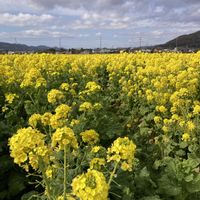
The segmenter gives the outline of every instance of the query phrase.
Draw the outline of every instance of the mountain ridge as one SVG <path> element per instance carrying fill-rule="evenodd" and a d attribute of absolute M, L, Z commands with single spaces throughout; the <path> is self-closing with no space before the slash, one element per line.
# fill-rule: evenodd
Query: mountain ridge
<path fill-rule="evenodd" d="M 25 44 L 8 43 L 6 43 L 8 42 L 0 42 L 0 51 L 41 51 L 45 50 L 50 49 L 50 47 L 44 46 L 45 45 L 33 46 L 29 46 Z"/>
<path fill-rule="evenodd" d="M 200 48 L 200 31 L 198 31 L 188 34 L 181 35 L 163 44 L 157 46 L 164 48 Z"/>

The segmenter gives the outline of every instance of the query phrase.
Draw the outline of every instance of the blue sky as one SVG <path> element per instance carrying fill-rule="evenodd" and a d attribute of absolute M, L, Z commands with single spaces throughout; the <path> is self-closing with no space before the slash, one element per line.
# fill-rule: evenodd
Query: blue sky
<path fill-rule="evenodd" d="M 59 41 L 61 41 L 61 46 L 67 48 L 77 48 L 81 47 L 88 48 L 100 47 L 100 38 L 102 38 L 102 47 L 135 47 L 140 45 L 140 37 L 142 45 L 151 45 L 163 43 L 179 35 L 191 33 L 200 30 L 200 0 L 5 0 L 0 0 L 0 41 L 4 42 L 21 43 L 31 45 L 36 45 L 59 46 Z"/>

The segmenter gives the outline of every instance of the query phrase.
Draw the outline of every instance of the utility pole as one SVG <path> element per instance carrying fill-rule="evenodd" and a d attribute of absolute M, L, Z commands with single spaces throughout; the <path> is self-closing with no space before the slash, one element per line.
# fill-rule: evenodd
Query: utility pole
<path fill-rule="evenodd" d="M 17 38 L 16 37 L 14 38 L 15 44 L 17 44 Z"/>
<path fill-rule="evenodd" d="M 99 39 L 100 39 L 99 43 L 100 41 L 100 50 L 102 47 L 102 37 L 101 34 Z"/>
<path fill-rule="evenodd" d="M 141 50 L 142 44 L 142 37 L 140 35 L 139 40 L 139 46 Z"/>
<path fill-rule="evenodd" d="M 176 50 L 178 50 L 178 36 L 176 39 Z"/>
<path fill-rule="evenodd" d="M 61 38 L 59 38 L 59 47 L 61 50 Z"/>

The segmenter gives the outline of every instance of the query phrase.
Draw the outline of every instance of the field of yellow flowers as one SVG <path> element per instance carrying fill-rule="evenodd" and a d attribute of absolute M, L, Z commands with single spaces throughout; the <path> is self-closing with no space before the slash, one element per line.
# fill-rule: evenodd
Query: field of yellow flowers
<path fill-rule="evenodd" d="M 200 52 L 193 54 L 169 53 L 159 53 L 149 54 L 145 53 L 106 55 L 56 55 L 44 54 L 22 55 L 0 55 L 0 184 L 0 199 L 45 200 L 173 200 L 200 200 Z"/>

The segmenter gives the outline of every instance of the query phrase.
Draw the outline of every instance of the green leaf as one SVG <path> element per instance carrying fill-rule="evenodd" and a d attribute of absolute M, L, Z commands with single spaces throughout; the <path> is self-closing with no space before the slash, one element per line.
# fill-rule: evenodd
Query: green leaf
<path fill-rule="evenodd" d="M 182 190 L 182 187 L 175 181 L 171 180 L 166 176 L 168 175 L 164 175 L 159 179 L 158 184 L 159 182 L 158 186 L 159 184 L 159 193 L 161 194 L 165 194 L 167 196 L 179 196 L 177 195 L 181 194 Z"/>
<path fill-rule="evenodd" d="M 145 114 L 149 112 L 149 107 L 141 106 L 139 110 L 142 116 L 143 115 L 144 117 Z"/>
<path fill-rule="evenodd" d="M 188 145 L 188 143 L 186 142 L 180 142 L 179 146 L 180 146 L 181 149 L 183 149 L 187 147 Z"/>
<path fill-rule="evenodd" d="M 26 100 L 24 103 L 24 107 L 26 112 L 28 115 L 32 115 L 35 111 L 35 107 L 30 100 Z"/>
<path fill-rule="evenodd" d="M 141 176 L 139 177 L 149 177 L 150 174 L 146 167 L 144 167 L 141 171 L 139 175 Z"/>
<path fill-rule="evenodd" d="M 180 157 L 185 156 L 186 152 L 185 154 L 185 151 L 180 149 L 180 151 L 179 149 L 176 153 L 177 156 L 182 156 Z"/>
<path fill-rule="evenodd" d="M 140 128 L 148 127 L 148 125 L 144 119 L 139 125 Z"/>
<path fill-rule="evenodd" d="M 152 121 L 154 118 L 155 117 L 155 113 L 153 112 L 151 113 L 150 113 L 144 118 L 148 121 Z"/>
<path fill-rule="evenodd" d="M 160 167 L 162 163 L 161 160 L 156 160 L 153 165 L 154 169 L 156 169 L 156 170 Z"/>
<path fill-rule="evenodd" d="M 194 144 L 193 144 L 189 146 L 188 149 L 190 152 L 196 152 L 198 150 L 199 146 Z"/>
<path fill-rule="evenodd" d="M 151 130 L 152 129 L 145 127 L 144 128 L 140 128 L 140 131 L 141 135 L 147 135 L 149 133 L 147 132 Z"/>
<path fill-rule="evenodd" d="M 190 193 L 195 193 L 200 192 L 200 175 L 197 176 L 197 177 L 193 179 L 194 180 L 186 184 L 186 190 Z"/>
<path fill-rule="evenodd" d="M 187 176 L 183 179 L 187 182 L 189 182 L 193 181 L 194 177 L 194 176 L 195 175 L 191 174 Z"/>
<path fill-rule="evenodd" d="M 192 173 L 191 172 L 192 170 L 198 167 L 200 163 L 199 160 L 200 159 L 195 159 L 189 158 L 188 160 L 184 160 L 182 163 L 182 165 L 186 174 Z"/>

